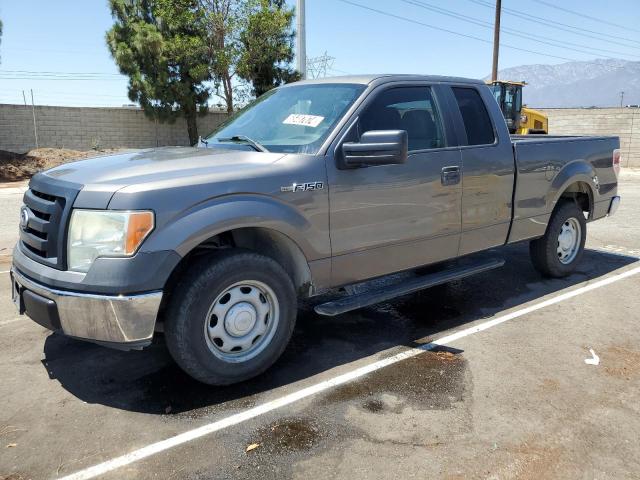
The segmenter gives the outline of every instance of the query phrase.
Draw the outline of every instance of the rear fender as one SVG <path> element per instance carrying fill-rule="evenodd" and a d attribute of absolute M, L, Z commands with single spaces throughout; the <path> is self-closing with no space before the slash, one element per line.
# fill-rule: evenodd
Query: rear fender
<path fill-rule="evenodd" d="M 569 186 L 577 182 L 582 182 L 588 186 L 588 192 L 590 199 L 590 211 L 592 211 L 594 203 L 598 201 L 598 194 L 596 184 L 597 177 L 594 168 L 587 162 L 583 160 L 576 160 L 564 166 L 555 177 L 552 182 L 551 187 L 547 195 L 546 202 L 546 211 L 550 213 L 555 207 L 558 202 Z"/>

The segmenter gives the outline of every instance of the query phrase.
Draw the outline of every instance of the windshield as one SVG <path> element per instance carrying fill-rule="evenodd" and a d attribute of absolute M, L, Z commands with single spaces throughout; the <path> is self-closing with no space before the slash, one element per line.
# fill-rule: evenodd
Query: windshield
<path fill-rule="evenodd" d="M 498 84 L 493 84 L 491 87 L 492 92 L 500 108 L 502 108 L 502 89 L 503 89 L 502 85 Z"/>
<path fill-rule="evenodd" d="M 206 138 L 207 144 L 223 145 L 238 144 L 242 138 L 251 140 L 271 152 L 315 154 L 334 126 L 365 88 L 365 85 L 336 83 L 332 84 L 296 85 L 273 90 L 263 95 L 231 118 Z"/>

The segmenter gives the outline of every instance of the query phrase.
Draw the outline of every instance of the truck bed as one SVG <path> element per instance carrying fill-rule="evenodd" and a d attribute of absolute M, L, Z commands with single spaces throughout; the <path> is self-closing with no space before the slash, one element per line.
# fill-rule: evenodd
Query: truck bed
<path fill-rule="evenodd" d="M 516 174 L 516 179 L 514 187 L 513 222 L 509 243 L 543 234 L 550 215 L 561 193 L 572 183 L 580 181 L 580 188 L 590 195 L 591 205 L 590 220 L 600 218 L 606 214 L 612 196 L 616 195 L 617 181 L 612 165 L 613 150 L 619 148 L 619 138 L 611 136 L 587 137 L 578 136 L 512 135 Z"/>

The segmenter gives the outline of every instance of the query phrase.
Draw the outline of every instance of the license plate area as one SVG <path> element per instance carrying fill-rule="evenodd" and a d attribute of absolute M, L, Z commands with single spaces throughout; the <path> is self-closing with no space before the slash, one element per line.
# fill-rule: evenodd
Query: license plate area
<path fill-rule="evenodd" d="M 25 310 L 24 305 L 23 298 L 22 294 L 23 288 L 15 279 L 12 273 L 10 273 L 11 285 L 11 294 L 12 300 L 19 314 L 24 314 Z"/>

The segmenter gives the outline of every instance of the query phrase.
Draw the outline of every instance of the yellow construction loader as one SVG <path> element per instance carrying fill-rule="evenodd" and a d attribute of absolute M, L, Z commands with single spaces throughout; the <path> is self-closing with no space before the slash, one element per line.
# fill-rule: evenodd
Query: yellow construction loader
<path fill-rule="evenodd" d="M 513 134 L 548 134 L 548 117 L 541 112 L 522 105 L 522 89 L 526 84 L 525 82 L 505 81 L 489 81 L 488 83 L 501 109 L 509 130 Z"/>

